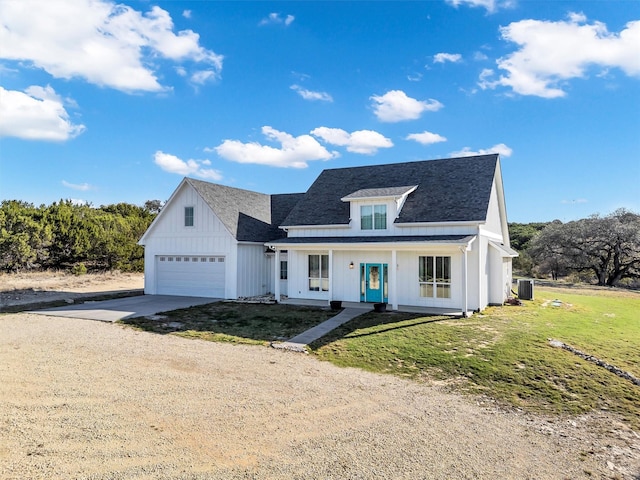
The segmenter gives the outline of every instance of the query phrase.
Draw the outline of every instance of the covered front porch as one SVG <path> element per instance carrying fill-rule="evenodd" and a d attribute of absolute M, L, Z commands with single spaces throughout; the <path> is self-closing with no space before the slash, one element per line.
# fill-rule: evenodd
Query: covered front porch
<path fill-rule="evenodd" d="M 402 305 L 398 305 L 397 312 L 415 313 L 429 315 L 444 315 L 456 317 L 470 316 L 474 313 L 471 311 L 467 311 L 465 316 L 461 309 L 455 309 L 432 307 Z M 325 300 L 305 299 L 295 299 L 282 297 L 278 303 L 289 305 L 304 306 L 312 306 L 321 308 L 330 307 L 330 302 Z M 364 313 L 371 311 L 374 309 L 374 303 L 356 302 L 341 301 L 342 308 L 360 309 Z"/>
<path fill-rule="evenodd" d="M 360 309 L 373 309 L 373 304 L 386 304 L 388 310 L 434 315 L 470 316 L 474 304 L 468 301 L 469 281 L 467 257 L 475 240 L 475 235 L 459 235 L 354 237 L 291 237 L 267 244 L 274 253 L 276 265 L 280 262 L 280 253 L 286 251 L 288 278 L 287 295 L 283 297 L 276 281 L 275 297 L 285 303 L 301 305 L 329 306 L 331 301 L 342 301 L 344 307 Z M 443 263 L 442 271 L 435 268 L 436 260 Z M 428 262 L 431 270 L 421 267 Z"/>

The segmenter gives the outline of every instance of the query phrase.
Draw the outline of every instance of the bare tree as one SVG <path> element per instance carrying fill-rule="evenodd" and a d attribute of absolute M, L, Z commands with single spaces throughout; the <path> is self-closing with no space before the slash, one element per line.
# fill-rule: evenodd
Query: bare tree
<path fill-rule="evenodd" d="M 616 286 L 623 278 L 640 278 L 640 215 L 624 209 L 620 209 L 604 217 L 593 215 L 588 218 L 570 222 L 563 224 L 557 221 L 549 225 L 534 238 L 531 244 L 530 253 L 537 265 L 548 271 L 556 278 L 564 269 L 576 271 L 591 271 L 595 275 L 598 285 Z"/>

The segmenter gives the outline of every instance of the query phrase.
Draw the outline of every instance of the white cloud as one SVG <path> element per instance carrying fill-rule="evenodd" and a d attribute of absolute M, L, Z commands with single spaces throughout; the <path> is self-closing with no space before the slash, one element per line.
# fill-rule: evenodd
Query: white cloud
<path fill-rule="evenodd" d="M 81 78 L 91 83 L 127 92 L 140 91 L 161 91 L 167 88 L 159 83 L 156 72 L 158 58 L 177 62 L 187 61 L 206 66 L 218 76 L 222 68 L 223 57 L 199 45 L 199 35 L 191 30 L 173 31 L 174 25 L 169 13 L 156 6 L 144 14 L 126 5 L 113 3 L 107 0 L 78 0 L 63 2 L 44 0 L 31 0 L 27 2 L 16 1 L 0 2 L 0 43 L 3 47 L 0 51 L 0 58 L 29 62 L 57 78 Z"/>
<path fill-rule="evenodd" d="M 61 98 L 52 87 L 31 86 L 23 92 L 12 90 L 6 90 L 0 86 L 0 136 L 21 138 L 28 140 L 65 141 L 79 135 L 85 130 L 85 126 L 81 124 L 74 125 L 71 121 Z"/>
<path fill-rule="evenodd" d="M 338 128 L 319 127 L 309 132 L 313 135 L 320 138 L 325 142 L 333 145 L 342 146 L 346 146 L 347 151 L 355 153 L 371 155 L 377 153 L 378 149 L 394 147 L 392 141 L 379 133 L 371 130 L 361 130 L 350 133 Z"/>
<path fill-rule="evenodd" d="M 457 8 L 460 4 L 468 5 L 471 7 L 480 7 L 484 8 L 490 13 L 496 12 L 495 11 L 500 8 L 509 8 L 515 4 L 515 0 L 446 0 L 448 3 Z"/>
<path fill-rule="evenodd" d="M 201 178 L 220 181 L 223 177 L 220 171 L 209 168 L 203 168 L 203 165 L 210 165 L 210 161 L 206 160 L 196 160 L 190 159 L 185 161 L 175 156 L 158 150 L 154 155 L 154 162 L 164 171 L 185 176 L 194 175 Z"/>
<path fill-rule="evenodd" d="M 438 134 L 427 131 L 420 133 L 416 133 L 410 134 L 405 138 L 408 140 L 413 140 L 424 145 L 428 145 L 447 141 L 446 137 L 442 136 Z"/>
<path fill-rule="evenodd" d="M 433 62 L 436 63 L 444 63 L 448 61 L 449 62 L 455 63 L 461 61 L 462 57 L 461 54 L 439 53 L 434 56 L 434 58 Z"/>
<path fill-rule="evenodd" d="M 189 19 L 192 17 L 192 11 L 187 9 L 188 10 L 184 10 L 182 14 L 183 17 Z"/>
<path fill-rule="evenodd" d="M 320 101 L 333 102 L 333 99 L 331 95 L 325 92 L 319 92 L 307 90 L 300 86 L 294 83 L 290 88 L 298 93 L 303 99 L 313 101 Z"/>
<path fill-rule="evenodd" d="M 582 14 L 571 13 L 567 21 L 556 22 L 532 20 L 522 20 L 501 28 L 502 38 L 519 46 L 519 50 L 497 60 L 498 68 L 507 73 L 494 80 L 484 72 L 478 84 L 483 89 L 501 86 L 510 88 L 515 92 L 522 95 L 531 95 L 547 98 L 565 97 L 564 83 L 570 79 L 585 77 L 588 67 L 596 67 L 601 69 L 618 68 L 630 76 L 640 76 L 640 21 L 629 22 L 620 33 L 610 33 L 602 22 L 586 23 L 586 17 Z"/>
<path fill-rule="evenodd" d="M 64 180 L 61 181 L 62 185 L 68 188 L 69 188 L 80 191 L 87 191 L 92 189 L 91 185 L 87 183 L 77 184 L 70 183 Z"/>
<path fill-rule="evenodd" d="M 270 140 L 280 144 L 279 148 L 261 144 L 257 142 L 244 143 L 237 140 L 226 140 L 217 147 L 205 149 L 205 151 L 214 151 L 220 156 L 228 160 L 240 163 L 256 164 L 287 168 L 306 168 L 309 161 L 320 160 L 329 160 L 340 155 L 336 152 L 330 152 L 310 135 L 302 135 L 295 137 L 285 132 L 279 131 L 269 126 L 262 126 L 262 133 Z"/>
<path fill-rule="evenodd" d="M 373 102 L 374 113 L 380 121 L 387 122 L 397 122 L 407 120 L 413 120 L 419 118 L 424 111 L 436 111 L 444 107 L 439 101 L 432 99 L 426 101 L 422 101 L 409 97 L 402 90 L 391 90 L 381 96 L 371 96 L 370 98 Z"/>
<path fill-rule="evenodd" d="M 465 147 L 459 151 L 450 153 L 450 156 L 455 157 L 460 157 L 482 155 L 497 153 L 503 157 L 510 157 L 513 151 L 512 149 L 503 143 L 499 143 L 487 149 L 480 149 L 477 151 L 472 151 L 469 147 Z"/>
<path fill-rule="evenodd" d="M 278 13 L 270 13 L 267 17 L 263 19 L 259 22 L 259 26 L 268 25 L 283 24 L 288 27 L 296 18 L 292 15 L 286 15 L 286 17 L 282 16 Z"/>
<path fill-rule="evenodd" d="M 483 61 L 488 60 L 489 57 L 484 53 L 479 51 L 476 51 L 473 56 L 473 59 L 476 61 Z"/>

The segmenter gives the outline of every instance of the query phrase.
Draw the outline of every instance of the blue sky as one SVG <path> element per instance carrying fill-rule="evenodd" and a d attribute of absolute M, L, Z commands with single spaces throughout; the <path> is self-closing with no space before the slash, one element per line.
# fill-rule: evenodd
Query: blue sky
<path fill-rule="evenodd" d="M 443 158 L 489 152 L 500 152 L 509 220 L 519 222 L 580 219 L 593 213 L 606 214 L 621 207 L 640 212 L 640 5 L 639 1 L 471 0 L 392 2 L 263 2 L 54 0 L 2 0 L 0 6 L 0 199 L 17 199 L 40 205 L 66 198 L 98 205 L 125 202 L 141 205 L 149 199 L 167 200 L 184 175 L 265 193 L 305 192 L 322 169 Z"/>

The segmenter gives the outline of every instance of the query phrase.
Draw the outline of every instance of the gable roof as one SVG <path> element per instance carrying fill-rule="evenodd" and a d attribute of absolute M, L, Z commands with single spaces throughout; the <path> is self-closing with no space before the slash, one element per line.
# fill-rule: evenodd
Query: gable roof
<path fill-rule="evenodd" d="M 485 221 L 495 173 L 499 163 L 499 154 L 466 157 L 324 170 L 312 185 L 304 196 L 293 208 L 282 224 L 283 226 L 344 225 L 349 224 L 350 204 L 341 200 L 361 190 L 378 189 L 396 191 L 401 187 L 418 184 L 418 188 L 409 195 L 395 223 L 452 222 Z"/>
<path fill-rule="evenodd" d="M 233 236 L 239 241 L 264 242 L 284 237 L 286 233 L 277 228 L 304 194 L 289 194 L 269 195 L 189 178 L 184 180 L 195 189 Z"/>

